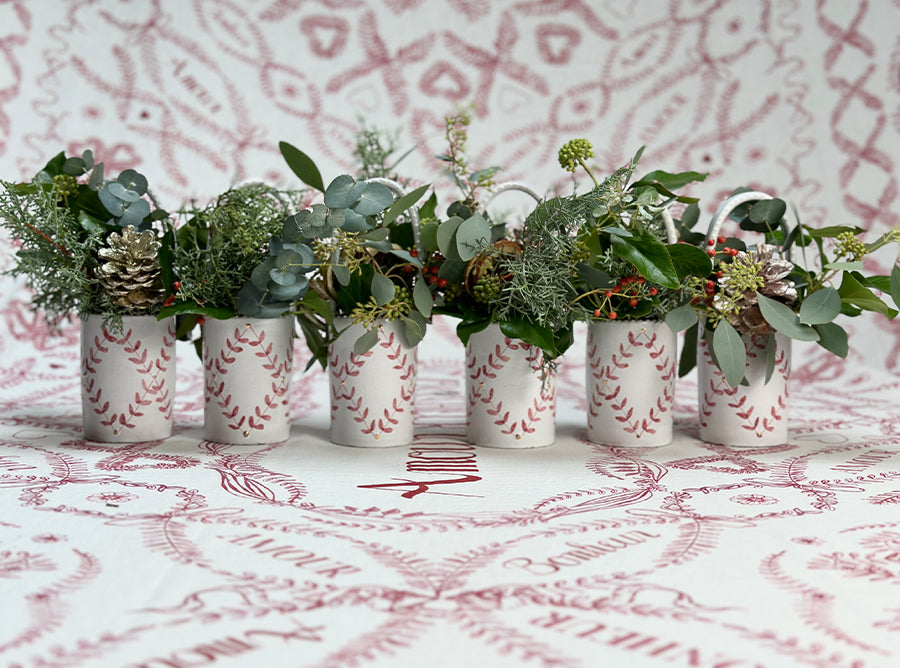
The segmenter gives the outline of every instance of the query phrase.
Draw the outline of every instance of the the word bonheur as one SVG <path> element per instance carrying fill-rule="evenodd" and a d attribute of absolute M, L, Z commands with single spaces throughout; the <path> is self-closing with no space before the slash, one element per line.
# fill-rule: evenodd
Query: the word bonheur
<path fill-rule="evenodd" d="M 621 534 L 615 537 L 592 543 L 583 544 L 572 542 L 565 542 L 565 546 L 573 548 L 557 555 L 540 560 L 536 560 L 528 557 L 518 557 L 504 561 L 504 567 L 511 568 L 519 568 L 535 575 L 549 575 L 557 572 L 562 568 L 578 566 L 582 563 L 625 549 L 630 546 L 646 542 L 652 538 L 658 538 L 661 534 L 654 534 L 636 530 Z"/>

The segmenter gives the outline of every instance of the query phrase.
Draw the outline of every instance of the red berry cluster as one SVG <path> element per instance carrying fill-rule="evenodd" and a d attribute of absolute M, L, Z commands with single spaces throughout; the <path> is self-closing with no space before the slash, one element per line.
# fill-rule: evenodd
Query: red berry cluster
<path fill-rule="evenodd" d="M 658 287 L 643 287 L 647 279 L 638 275 L 632 275 L 621 278 L 613 288 L 609 289 L 602 293 L 604 303 L 594 311 L 594 317 L 603 317 L 603 308 L 610 308 L 606 316 L 610 320 L 617 320 L 619 313 L 611 308 L 611 301 L 614 297 L 626 300 L 627 305 L 633 308 L 637 306 L 642 298 L 655 297 L 658 293 Z"/>
<path fill-rule="evenodd" d="M 429 285 L 435 285 L 439 288 L 442 289 L 447 287 L 448 283 L 447 279 L 438 277 L 440 267 L 436 264 L 433 265 L 425 266 L 422 271 Z"/>
<path fill-rule="evenodd" d="M 167 307 L 172 305 L 175 303 L 176 299 L 175 293 L 177 293 L 181 286 L 180 281 L 175 281 L 172 286 L 172 293 L 162 303 L 163 307 Z"/>
<path fill-rule="evenodd" d="M 721 235 L 714 239 L 708 239 L 707 244 L 709 247 L 706 252 L 709 257 L 713 258 L 720 252 L 733 257 L 737 255 L 739 251 L 735 248 L 725 246 L 718 251 L 715 248 L 716 244 L 723 245 L 727 242 L 727 238 Z"/>

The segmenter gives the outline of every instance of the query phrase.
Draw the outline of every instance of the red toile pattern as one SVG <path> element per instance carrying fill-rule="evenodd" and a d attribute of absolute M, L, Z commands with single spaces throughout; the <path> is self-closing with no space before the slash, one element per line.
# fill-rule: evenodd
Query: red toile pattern
<path fill-rule="evenodd" d="M 87 344 L 81 362 L 83 392 L 93 412 L 100 417 L 100 424 L 111 428 L 114 434 L 118 435 L 124 430 L 134 430 L 147 411 L 154 411 L 162 414 L 166 420 L 171 418 L 174 389 L 166 383 L 166 373 L 174 360 L 174 350 L 175 333 L 173 324 L 169 324 L 161 348 L 151 351 L 130 327 L 118 335 L 105 328 Z M 96 377 L 102 366 L 109 363 L 111 353 L 118 364 L 122 353 L 140 379 L 140 386 L 122 408 L 119 397 L 111 396 L 113 388 L 97 382 Z M 129 369 L 122 369 L 126 375 Z"/>
<path fill-rule="evenodd" d="M 283 413 L 287 410 L 293 355 L 293 345 L 287 346 L 284 351 L 274 350 L 274 342 L 267 340 L 265 331 L 248 323 L 242 327 L 235 326 L 233 333 L 225 338 L 217 352 L 210 350 L 208 339 L 204 339 L 204 366 L 206 382 L 206 403 L 214 402 L 229 428 L 249 437 L 255 431 L 263 431 L 276 413 Z M 269 379 L 268 386 L 253 395 L 259 403 L 241 406 L 235 395 L 235 388 L 246 380 L 238 376 L 229 376 L 239 355 L 248 355 L 252 353 Z"/>
<path fill-rule="evenodd" d="M 515 366 L 525 363 L 532 374 L 539 377 L 552 372 L 543 368 L 541 350 L 524 342 L 504 337 L 503 343 L 495 345 L 493 350 L 479 355 L 472 346 L 467 350 L 466 370 L 469 380 L 467 398 L 469 415 L 479 410 L 485 412 L 499 428 L 500 433 L 518 438 L 535 432 L 538 423 L 546 419 L 554 420 L 555 415 L 555 386 L 548 378 L 539 394 L 523 403 L 518 397 L 508 396 L 498 388 L 505 386 L 504 371 L 511 362 Z"/>
<path fill-rule="evenodd" d="M 344 420 L 347 414 L 358 426 L 358 433 L 376 440 L 394 432 L 401 419 L 408 419 L 412 415 L 416 377 L 416 363 L 415 352 L 402 344 L 396 331 L 381 328 L 374 348 L 362 354 L 358 354 L 332 346 L 329 354 L 331 410 L 331 421 Z M 389 374 L 390 380 L 382 378 L 383 384 L 372 374 Z M 392 396 L 386 396 L 384 388 L 396 388 L 397 392 Z"/>
<path fill-rule="evenodd" d="M 674 350 L 670 350 L 660 341 L 657 333 L 639 329 L 627 332 L 627 340 L 618 346 L 618 350 L 605 360 L 598 353 L 597 344 L 589 333 L 587 358 L 589 362 L 590 376 L 593 380 L 588 386 L 588 416 L 589 426 L 601 416 L 601 409 L 608 407 L 612 409 L 614 420 L 620 423 L 623 431 L 638 438 L 645 434 L 655 434 L 664 414 L 672 410 L 675 396 L 674 389 L 676 370 Z M 646 372 L 654 370 L 661 384 L 661 394 L 655 397 L 646 413 L 636 414 L 633 405 L 634 397 L 628 389 L 623 392 L 623 381 L 630 376 L 638 376 L 642 388 L 657 388 L 656 378 L 645 376 Z M 644 349 L 652 364 L 650 370 L 646 366 L 631 368 L 637 349 Z"/>
<path fill-rule="evenodd" d="M 783 383 L 771 385 L 781 389 L 770 394 L 764 404 L 748 395 L 741 385 L 733 388 L 729 386 L 724 377 L 714 364 L 707 346 L 701 345 L 699 363 L 705 366 L 708 372 L 708 379 L 706 385 L 700 388 L 701 395 L 699 411 L 699 419 L 701 427 L 708 427 L 715 418 L 716 412 L 735 416 L 739 428 L 761 437 L 766 433 L 775 431 L 779 422 L 786 420 L 786 412 L 788 399 L 787 382 L 790 371 L 790 357 L 785 348 L 779 346 L 776 352 L 774 373 L 780 377 Z M 761 357 L 765 355 L 765 345 L 754 337 L 747 349 L 748 364 L 759 362 Z"/>

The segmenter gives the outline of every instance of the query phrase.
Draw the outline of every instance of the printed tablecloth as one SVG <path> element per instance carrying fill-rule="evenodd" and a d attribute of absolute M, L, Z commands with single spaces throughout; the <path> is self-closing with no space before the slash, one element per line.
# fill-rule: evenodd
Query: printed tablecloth
<path fill-rule="evenodd" d="M 883 668 L 900 664 L 900 380 L 799 348 L 791 382 L 791 441 L 782 447 L 738 449 L 704 443 L 696 439 L 696 382 L 691 375 L 678 384 L 676 441 L 661 448 L 608 448 L 585 441 L 584 331 L 561 367 L 557 443 L 527 452 L 475 448 L 464 441 L 462 350 L 448 321 L 438 320 L 420 349 L 416 441 L 411 447 L 360 450 L 328 443 L 327 377 L 321 372 L 295 372 L 291 439 L 275 446 L 226 446 L 202 440 L 202 377 L 191 347 L 180 348 L 175 435 L 163 442 L 112 445 L 81 440 L 75 329 L 44 343 L 44 356 L 5 360 L 0 378 L 0 664 L 25 667 L 80 666 L 176 667 L 253 665 L 330 667 L 371 666 L 810 666 Z"/>

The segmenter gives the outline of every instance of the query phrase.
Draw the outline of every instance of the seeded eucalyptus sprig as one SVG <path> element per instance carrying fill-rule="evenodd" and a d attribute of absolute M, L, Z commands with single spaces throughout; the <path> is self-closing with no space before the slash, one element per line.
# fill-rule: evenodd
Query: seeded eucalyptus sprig
<path fill-rule="evenodd" d="M 416 345 L 424 336 L 433 306 L 432 294 L 422 272 L 421 245 L 416 221 L 405 213 L 414 207 L 428 189 L 427 184 L 399 197 L 402 188 L 394 182 L 378 178 L 359 180 L 347 174 L 336 177 L 326 188 L 313 160 L 294 146 L 282 141 L 280 147 L 287 164 L 300 179 L 323 193 L 323 202 L 295 215 L 293 220 L 301 240 L 311 246 L 318 269 L 313 281 L 315 294 L 328 299 L 334 312 L 349 316 L 353 322 L 363 325 L 367 331 L 354 343 L 354 351 L 359 354 L 368 350 L 377 343 L 378 328 L 383 322 L 397 320 L 403 323 L 405 338 L 410 345 Z M 333 315 L 319 308 L 314 314 L 298 314 L 302 328 L 317 333 L 317 338 L 310 346 L 321 360 L 326 353 L 327 345 L 338 333 L 333 328 Z"/>

